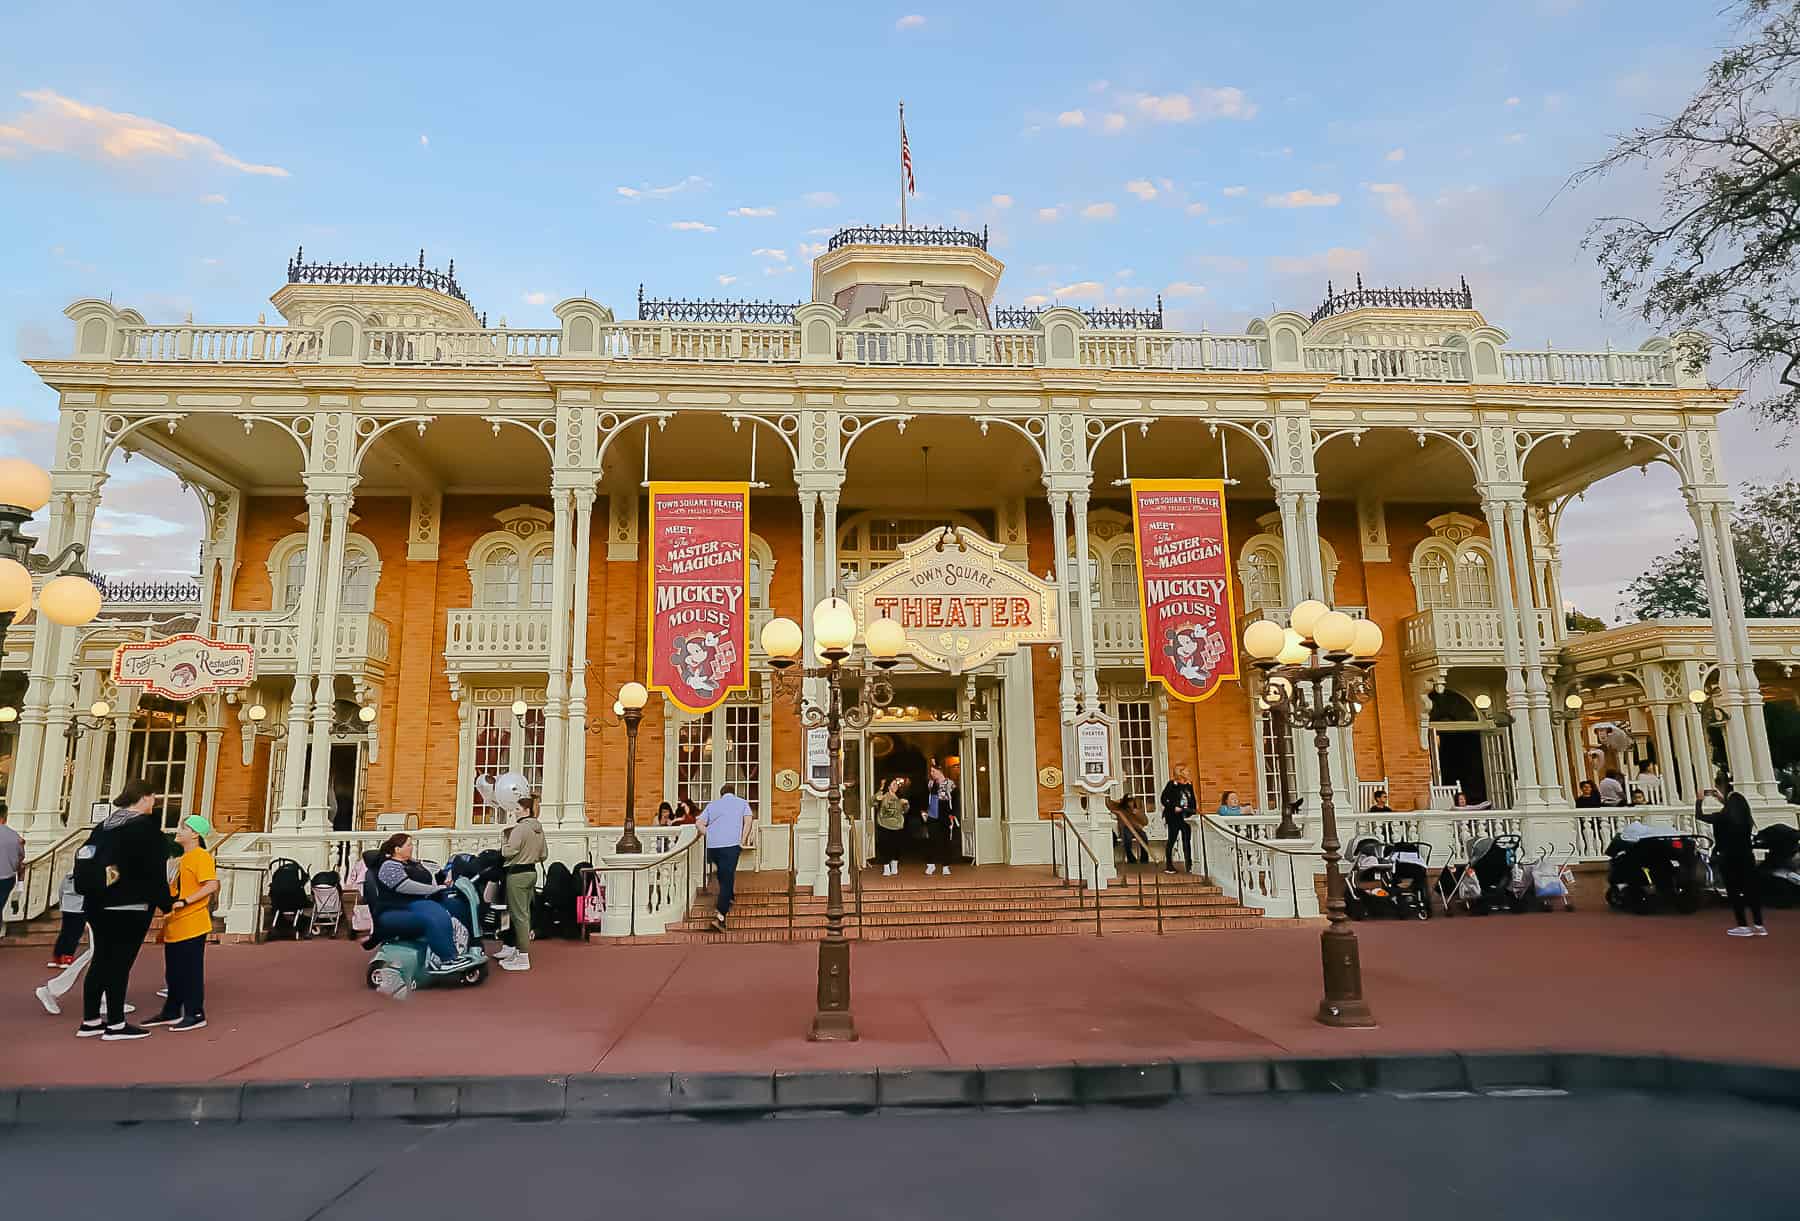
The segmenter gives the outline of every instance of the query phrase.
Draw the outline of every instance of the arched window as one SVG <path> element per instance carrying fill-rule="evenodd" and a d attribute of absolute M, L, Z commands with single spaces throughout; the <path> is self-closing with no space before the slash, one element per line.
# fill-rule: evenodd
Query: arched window
<path fill-rule="evenodd" d="M 485 608 L 511 608 L 518 606 L 520 591 L 520 560 L 518 550 L 502 543 L 490 549 L 482 565 L 480 601 Z"/>
<path fill-rule="evenodd" d="M 1135 549 L 1128 543 L 1114 547 L 1110 557 L 1108 587 L 1109 605 L 1118 608 L 1135 607 L 1138 603 L 1138 579 Z"/>
<path fill-rule="evenodd" d="M 1240 575 L 1244 590 L 1244 612 L 1284 608 L 1286 604 L 1282 554 L 1277 544 L 1253 542 L 1246 550 L 1240 561 Z"/>
<path fill-rule="evenodd" d="M 555 594 L 555 559 L 551 528 L 553 520 L 551 513 L 534 507 L 518 506 L 494 514 L 501 527 L 477 538 L 469 550 L 467 560 L 475 607 L 488 610 L 547 610 L 553 605 Z"/>
<path fill-rule="evenodd" d="M 346 537 L 340 592 L 340 611 L 354 613 L 372 612 L 381 568 L 379 557 L 372 543 L 361 534 L 351 534 Z M 307 565 L 306 535 L 296 532 L 279 541 L 271 550 L 268 562 L 272 588 L 277 600 L 276 611 L 292 611 L 298 608 L 306 587 Z"/>
<path fill-rule="evenodd" d="M 776 565 L 772 549 L 761 536 L 753 533 L 749 536 L 746 557 L 746 572 L 748 588 L 748 606 L 753 609 L 765 609 L 770 605 L 769 598 L 770 585 Z"/>
<path fill-rule="evenodd" d="M 1461 606 L 1471 608 L 1491 608 L 1494 604 L 1494 589 L 1489 559 L 1485 552 L 1474 547 L 1465 547 L 1457 556 L 1457 592 L 1458 602 Z"/>
<path fill-rule="evenodd" d="M 373 557 L 364 552 L 361 547 L 346 547 L 343 581 L 341 592 L 341 609 L 350 612 L 365 613 L 373 610 L 374 570 Z"/>
<path fill-rule="evenodd" d="M 1434 546 L 1423 552 L 1417 565 L 1415 577 L 1420 609 L 1447 608 L 1456 604 L 1456 588 L 1453 582 L 1453 562 L 1450 553 Z"/>
<path fill-rule="evenodd" d="M 305 586 L 307 555 L 305 547 L 301 546 L 290 551 L 284 565 L 284 574 L 281 604 L 281 609 L 290 609 L 298 606 Z"/>
<path fill-rule="evenodd" d="M 554 587 L 553 547 L 542 547 L 532 552 L 530 566 L 530 606 L 534 609 L 548 609 L 553 605 Z"/>

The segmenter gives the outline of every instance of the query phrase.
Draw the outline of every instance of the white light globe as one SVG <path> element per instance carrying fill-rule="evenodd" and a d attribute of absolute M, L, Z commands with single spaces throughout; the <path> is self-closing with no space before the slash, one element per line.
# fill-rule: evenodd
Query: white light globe
<path fill-rule="evenodd" d="M 522 700 L 515 700 L 511 706 L 512 713 L 515 717 L 522 718 L 525 716 L 528 710 L 528 705 Z"/>
<path fill-rule="evenodd" d="M 1292 628 L 1284 629 L 1284 644 L 1276 659 L 1282 665 L 1303 665 L 1310 659 L 1311 653 L 1305 644 L 1304 639 L 1299 632 Z"/>
<path fill-rule="evenodd" d="M 267 718 L 268 710 L 262 704 L 258 703 L 249 707 L 246 714 L 251 722 L 259 724 Z"/>
<path fill-rule="evenodd" d="M 625 684 L 620 690 L 618 701 L 623 708 L 629 710 L 640 710 L 645 707 L 648 701 L 648 690 L 643 684 L 633 681 Z"/>
<path fill-rule="evenodd" d="M 1245 630 L 1244 643 L 1246 651 L 1254 658 L 1262 660 L 1273 659 L 1280 654 L 1286 643 L 1286 630 L 1273 621 L 1265 619 L 1251 623 Z"/>
<path fill-rule="evenodd" d="M 360 721 L 365 724 L 371 723 L 376 719 L 377 713 L 377 709 L 372 705 L 363 705 L 359 707 L 357 715 Z"/>
<path fill-rule="evenodd" d="M 865 630 L 865 644 L 871 656 L 880 659 L 889 659 L 899 656 L 906 643 L 906 633 L 896 619 L 881 618 L 870 621 Z"/>
<path fill-rule="evenodd" d="M 102 603 L 102 595 L 94 583 L 83 576 L 64 575 L 46 583 L 40 592 L 38 602 L 43 612 L 52 622 L 65 627 L 77 627 L 91 622 L 99 613 Z"/>
<path fill-rule="evenodd" d="M 1565 699 L 1565 707 L 1571 711 L 1578 711 L 1583 707 L 1584 702 L 1581 696 L 1576 693 L 1570 693 Z"/>
<path fill-rule="evenodd" d="M 855 620 L 850 605 L 842 599 L 834 597 L 823 600 L 814 610 L 813 621 L 814 635 L 820 652 L 847 651 L 852 645 L 855 635 Z"/>
<path fill-rule="evenodd" d="M 615 699 L 612 709 L 613 715 L 618 718 L 622 718 L 625 710 L 623 704 Z"/>
<path fill-rule="evenodd" d="M 10 608 L 29 607 L 32 595 L 32 580 L 29 571 L 21 564 L 10 558 L 0 558 L 0 606 Z"/>
<path fill-rule="evenodd" d="M 1383 633 L 1378 625 L 1369 619 L 1356 621 L 1354 636 L 1348 650 L 1357 658 L 1371 658 L 1379 653 L 1384 641 Z"/>
<path fill-rule="evenodd" d="M 1705 703 L 1707 699 L 1706 693 L 1702 690 L 1698 689 L 1693 689 L 1688 694 L 1689 701 L 1697 706 Z"/>
<path fill-rule="evenodd" d="M 9 705 L 4 706 L 0 706 L 0 723 L 11 723 L 16 721 L 19 714 L 17 708 Z"/>
<path fill-rule="evenodd" d="M 769 621 L 762 630 L 760 638 L 762 647 L 766 655 L 774 659 L 789 660 L 797 657 L 802 648 L 803 636 L 800 626 L 792 619 L 777 617 Z"/>
<path fill-rule="evenodd" d="M 1300 633 L 1303 638 L 1314 638 L 1317 621 L 1331 610 L 1326 604 L 1318 600 L 1308 599 L 1295 606 L 1290 615 L 1290 626 Z"/>
<path fill-rule="evenodd" d="M 104 700 L 94 701 L 90 708 L 90 715 L 97 719 L 108 717 L 112 710 L 110 704 Z"/>
<path fill-rule="evenodd" d="M 27 460 L 15 457 L 0 459 L 0 504 L 14 505 L 33 513 L 43 508 L 51 497 L 50 476 L 35 464 Z"/>
<path fill-rule="evenodd" d="M 1481 693 L 1476 696 L 1474 703 L 1477 710 L 1485 712 L 1491 708 L 1493 703 L 1492 699 L 1487 693 Z"/>
<path fill-rule="evenodd" d="M 1318 644 L 1327 652 L 1340 653 L 1348 650 L 1355 637 L 1356 621 L 1343 612 L 1333 610 L 1319 616 L 1315 623 L 1313 633 Z"/>

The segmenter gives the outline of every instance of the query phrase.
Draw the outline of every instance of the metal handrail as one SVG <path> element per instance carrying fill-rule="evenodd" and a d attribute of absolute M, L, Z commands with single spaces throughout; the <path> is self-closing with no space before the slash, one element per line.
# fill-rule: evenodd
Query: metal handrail
<path fill-rule="evenodd" d="M 1102 936 L 1100 881 L 1100 864 L 1091 846 L 1086 843 L 1064 812 L 1058 811 L 1052 818 L 1053 830 L 1059 823 L 1066 832 L 1073 833 L 1077 844 L 1094 866 L 1094 882 L 1093 886 L 1096 930 L 1096 936 Z M 1085 910 L 1085 902 L 1081 888 L 1086 888 L 1086 880 L 1084 876 L 1075 879 L 1078 890 L 1078 910 Z M 1053 833 L 1052 843 L 1053 871 L 1057 864 L 1056 848 L 1059 837 Z M 1063 878 L 1061 884 L 1068 885 L 1068 879 Z"/>
<path fill-rule="evenodd" d="M 1256 850 L 1274 852 L 1287 858 L 1293 914 L 1295 918 L 1299 917 L 1298 893 L 1293 862 L 1295 857 L 1323 857 L 1322 850 L 1286 848 L 1270 841 L 1255 840 L 1242 835 L 1219 821 L 1215 815 L 1200 813 L 1203 869 L 1211 877 L 1210 870 L 1206 864 L 1205 827 L 1210 826 L 1226 835 L 1232 841 L 1234 854 L 1234 868 L 1233 879 L 1238 889 L 1237 897 L 1241 906 L 1243 899 L 1243 876 L 1242 869 L 1243 845 L 1252 845 Z"/>
<path fill-rule="evenodd" d="M 1163 911 L 1160 878 L 1162 872 L 1153 868 L 1149 870 L 1152 875 L 1158 934 L 1163 934 Z M 1121 820 L 1116 820 L 1121 827 L 1138 842 L 1143 851 L 1146 865 L 1153 865 L 1149 842 L 1140 829 Z M 1138 899 L 1139 908 L 1143 907 L 1143 870 L 1137 873 Z"/>
<path fill-rule="evenodd" d="M 866 930 L 864 922 L 863 908 L 861 839 L 862 833 L 859 819 L 846 816 L 846 822 L 850 830 L 851 838 L 851 854 L 850 858 L 853 896 L 858 939 L 866 939 Z"/>
<path fill-rule="evenodd" d="M 48 912 L 59 892 L 61 871 L 56 868 L 56 856 L 70 848 L 77 839 L 83 840 L 92 830 L 91 825 L 83 824 L 68 828 L 66 832 L 42 851 L 25 860 L 14 891 L 18 896 L 19 917 L 22 921 L 33 919 Z M 42 903 L 34 904 L 33 897 L 41 888 Z M 46 879 L 39 888 L 38 881 L 40 877 Z M 74 863 L 71 855 L 70 866 Z"/>

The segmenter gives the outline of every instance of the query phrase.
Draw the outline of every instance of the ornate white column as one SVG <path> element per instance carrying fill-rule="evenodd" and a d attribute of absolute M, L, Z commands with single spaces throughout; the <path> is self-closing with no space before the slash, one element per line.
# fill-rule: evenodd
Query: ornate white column
<path fill-rule="evenodd" d="M 544 712 L 545 760 L 564 760 L 567 740 L 567 711 L 570 621 L 572 613 L 573 591 L 571 552 L 572 508 L 570 492 L 553 481 L 551 496 L 553 518 L 552 602 L 549 619 L 547 690 Z M 541 778 L 539 796 L 550 826 L 559 826 L 564 819 L 563 792 L 566 772 L 558 767 L 546 767 Z M 522 723 L 518 732 L 526 732 Z"/>
<path fill-rule="evenodd" d="M 1544 641 L 1539 628 L 1540 609 L 1537 605 L 1537 584 L 1533 578 L 1534 563 L 1527 533 L 1527 505 L 1521 500 L 1507 502 L 1505 507 L 1511 551 L 1513 580 L 1519 597 L 1524 603 L 1519 616 L 1523 649 L 1527 706 L 1534 757 L 1539 763 L 1540 797 L 1546 804 L 1555 804 L 1559 796 L 1551 779 L 1553 771 L 1548 765 L 1556 755 L 1555 736 L 1550 713 L 1550 697 L 1545 675 Z M 1497 572 L 1496 579 L 1503 582 L 1506 575 Z"/>
<path fill-rule="evenodd" d="M 1569 774 L 1569 800 L 1573 801 L 1578 792 L 1581 781 L 1587 778 L 1585 750 L 1582 738 L 1582 722 L 1578 714 L 1565 722 L 1565 737 L 1563 749 Z"/>
<path fill-rule="evenodd" d="M 1690 490 L 1688 503 L 1696 524 L 1698 545 L 1719 662 L 1720 694 L 1717 703 L 1726 716 L 1724 732 L 1728 765 L 1735 780 L 1749 796 L 1762 796 L 1754 785 L 1755 762 L 1747 730 L 1748 714 L 1741 686 L 1741 669 L 1736 665 L 1737 641 L 1731 621 L 1731 601 L 1727 593 L 1721 551 L 1729 546 L 1728 535 L 1722 540 L 1709 503 Z M 1760 700 L 1756 710 L 1761 716 Z"/>
<path fill-rule="evenodd" d="M 306 497 L 308 512 L 305 570 L 299 605 L 295 613 L 295 674 L 289 704 L 283 774 L 276 814 L 276 829 L 299 830 L 306 800 L 307 776 L 306 759 L 313 689 L 312 648 L 319 613 L 326 517 L 326 495 L 309 487 Z"/>
<path fill-rule="evenodd" d="M 1069 539 L 1068 524 L 1069 496 L 1067 492 L 1051 490 L 1048 494 L 1053 526 L 1052 537 L 1054 552 L 1054 579 L 1058 590 L 1059 620 L 1063 626 L 1065 640 L 1059 651 L 1060 672 L 1059 693 L 1059 721 L 1066 726 L 1074 721 L 1077 711 L 1077 686 L 1074 668 L 1074 633 L 1070 629 L 1070 605 L 1067 556 Z"/>
<path fill-rule="evenodd" d="M 1782 800 L 1776 780 L 1768 738 L 1760 680 L 1756 676 L 1753 648 L 1749 636 L 1740 574 L 1732 541 L 1730 506 L 1723 502 L 1713 502 L 1710 507 L 1714 515 L 1715 534 L 1721 543 L 1719 550 L 1731 632 L 1735 641 L 1740 693 L 1753 768 L 1745 778 L 1747 790 L 1771 801 Z"/>
<path fill-rule="evenodd" d="M 838 486 L 823 490 L 818 494 L 821 507 L 822 562 L 823 598 L 840 595 L 841 573 L 838 558 L 838 512 L 841 483 L 841 478 Z M 811 609 L 809 604 L 808 617 Z"/>
<path fill-rule="evenodd" d="M 1674 761 L 1674 750 L 1669 715 L 1669 707 L 1666 703 L 1657 702 L 1646 705 L 1651 724 L 1653 744 L 1657 755 L 1665 789 L 1662 801 L 1667 802 L 1678 802 L 1681 798 L 1679 776 Z"/>
<path fill-rule="evenodd" d="M 567 762 L 563 791 L 564 809 L 563 824 L 579 826 L 586 823 L 585 796 L 586 757 L 588 742 L 587 700 L 585 673 L 588 665 L 587 636 L 591 558 L 592 513 L 596 498 L 593 488 L 577 488 L 574 493 L 575 516 L 574 521 L 575 559 L 573 579 L 573 613 L 566 752 Z"/>
<path fill-rule="evenodd" d="M 311 649 L 313 679 L 312 700 L 310 708 L 311 750 L 307 764 L 306 799 L 300 825 L 306 830 L 322 832 L 330 830 L 334 803 L 330 774 L 331 733 L 336 701 L 337 642 L 349 516 L 352 499 L 348 492 L 334 492 L 325 497 L 329 534 L 321 570 L 321 607 Z"/>
<path fill-rule="evenodd" d="M 1499 609 L 1508 711 L 1512 718 L 1510 734 L 1515 772 L 1515 794 L 1522 809 L 1544 804 L 1538 777 L 1538 760 L 1535 756 L 1522 656 L 1521 626 L 1513 595 L 1505 502 L 1491 497 L 1485 486 L 1482 490 L 1482 508 L 1488 524 L 1489 542 L 1494 554 L 1493 582 Z"/>
<path fill-rule="evenodd" d="M 1091 558 L 1089 553 L 1088 510 L 1090 495 L 1088 491 L 1077 491 L 1070 497 L 1074 513 L 1074 546 L 1076 561 L 1076 587 L 1079 591 L 1079 614 L 1081 670 L 1080 675 L 1080 698 L 1085 709 L 1098 707 L 1097 659 L 1094 644 L 1094 615 Z"/>

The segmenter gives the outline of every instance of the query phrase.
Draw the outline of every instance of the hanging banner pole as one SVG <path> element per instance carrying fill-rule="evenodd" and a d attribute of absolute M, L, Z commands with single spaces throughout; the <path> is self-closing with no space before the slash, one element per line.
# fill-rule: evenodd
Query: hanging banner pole
<path fill-rule="evenodd" d="M 653 482 L 649 485 L 648 648 L 646 671 L 650 690 L 663 692 L 678 707 L 691 714 L 703 714 L 721 705 L 730 693 L 748 688 L 748 484 L 740 483 Z"/>
<path fill-rule="evenodd" d="M 1225 680 L 1239 677 L 1235 599 L 1225 511 L 1225 480 L 1135 480 L 1132 484 L 1133 522 L 1138 558 L 1138 580 L 1146 677 L 1180 700 L 1195 702 L 1209 698 Z"/>

